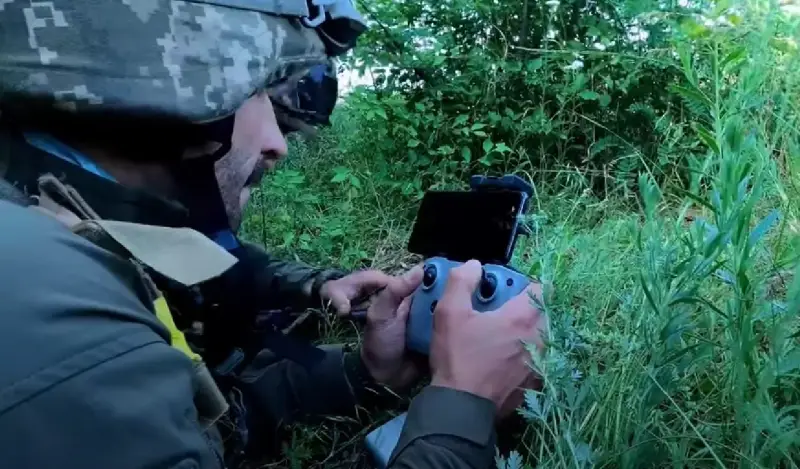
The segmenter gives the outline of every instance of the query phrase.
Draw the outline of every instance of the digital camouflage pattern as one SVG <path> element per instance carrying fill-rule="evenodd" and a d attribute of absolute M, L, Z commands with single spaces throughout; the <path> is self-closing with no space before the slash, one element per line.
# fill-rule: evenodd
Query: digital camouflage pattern
<path fill-rule="evenodd" d="M 92 110 L 117 112 L 133 115 L 187 118 L 196 123 L 210 122 L 230 115 L 250 94 L 328 60 L 324 44 L 315 30 L 304 26 L 299 16 L 276 16 L 272 12 L 295 15 L 308 11 L 304 0 L 224 0 L 210 1 L 144 0 L 96 0 L 89 2 L 70 0 L 0 0 L 0 108 L 31 102 L 31 98 L 40 98 L 46 105 L 73 111 Z"/>

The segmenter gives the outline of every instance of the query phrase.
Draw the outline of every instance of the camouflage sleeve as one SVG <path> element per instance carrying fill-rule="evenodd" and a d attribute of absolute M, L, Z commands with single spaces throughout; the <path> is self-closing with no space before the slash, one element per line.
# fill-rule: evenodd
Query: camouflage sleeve
<path fill-rule="evenodd" d="M 326 281 L 343 277 L 347 273 L 336 269 L 322 269 L 314 268 L 303 263 L 276 259 L 259 246 L 251 243 L 242 243 L 245 257 L 250 264 L 254 274 L 259 306 L 263 309 L 269 309 L 289 307 L 297 308 L 316 307 L 321 305 L 319 290 Z"/>

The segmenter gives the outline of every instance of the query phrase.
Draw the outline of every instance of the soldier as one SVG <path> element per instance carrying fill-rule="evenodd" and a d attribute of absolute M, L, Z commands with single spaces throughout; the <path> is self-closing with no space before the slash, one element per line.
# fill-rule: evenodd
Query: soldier
<path fill-rule="evenodd" d="M 406 389 L 420 373 L 406 355 L 404 335 L 410 296 L 422 279 L 420 268 L 395 278 L 373 270 L 348 274 L 278 260 L 234 236 L 251 188 L 287 151 L 284 133 L 326 122 L 336 100 L 330 58 L 350 49 L 364 24 L 348 0 L 336 3 L 223 0 L 100 0 L 93 2 L 0 0 L 0 215 L 4 221 L 0 236 L 0 351 L 8 358 L 0 369 L 0 456 L 6 467 L 161 468 L 239 467 L 260 457 L 282 425 L 326 415 L 339 415 L 386 400 L 385 388 Z M 519 388 L 532 378 L 520 340 L 538 340 L 544 320 L 525 294 L 507 304 L 499 315 L 476 315 L 468 302 L 481 270 L 474 261 L 455 272 L 440 305 L 431 356 L 432 383 L 413 402 L 392 467 L 487 467 L 492 463 L 495 417 L 509 413 L 519 401 Z M 353 351 L 338 347 L 315 348 L 280 334 L 284 308 L 300 309 L 330 303 L 344 315 L 355 300 L 380 290 L 368 312 L 363 346 Z"/>

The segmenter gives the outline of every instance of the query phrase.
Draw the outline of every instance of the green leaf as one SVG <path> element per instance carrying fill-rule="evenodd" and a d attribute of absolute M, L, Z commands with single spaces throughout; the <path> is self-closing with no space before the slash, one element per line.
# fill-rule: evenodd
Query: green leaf
<path fill-rule="evenodd" d="M 715 139 L 707 129 L 697 124 L 694 129 L 698 132 L 698 136 L 715 154 L 720 155 L 720 150 Z"/>
<path fill-rule="evenodd" d="M 690 43 L 681 40 L 677 47 L 677 51 L 682 65 L 682 69 L 686 78 L 694 85 L 698 84 L 694 73 L 693 66 L 693 50 Z"/>
<path fill-rule="evenodd" d="M 527 71 L 532 72 L 538 70 L 543 67 L 543 62 L 542 58 L 538 58 L 534 60 L 527 63 L 526 67 Z"/>
<path fill-rule="evenodd" d="M 436 151 L 436 153 L 443 155 L 450 155 L 452 154 L 454 150 L 452 146 L 446 145 L 441 145 Z"/>
<path fill-rule="evenodd" d="M 523 469 L 523 459 L 519 452 L 513 450 L 509 455 L 509 456 L 506 462 L 507 469 Z"/>
<path fill-rule="evenodd" d="M 421 142 L 420 141 L 415 139 L 412 139 L 408 141 L 407 146 L 410 148 L 415 148 L 420 145 Z"/>
<path fill-rule="evenodd" d="M 583 73 L 577 73 L 572 83 L 568 89 L 573 93 L 583 89 L 587 82 L 586 75 Z"/>
<path fill-rule="evenodd" d="M 709 209 L 713 211 L 715 210 L 711 203 L 695 194 L 683 189 L 678 188 L 676 191 L 686 197 L 690 199 L 696 203 Z"/>
<path fill-rule="evenodd" d="M 665 341 L 669 340 L 673 340 L 677 338 L 687 331 L 693 329 L 693 326 L 691 322 L 691 314 L 688 312 L 681 312 L 670 318 L 660 332 L 660 338 Z"/>
<path fill-rule="evenodd" d="M 489 139 L 485 139 L 482 146 L 484 151 L 484 152 L 489 153 L 492 149 L 494 146 L 493 142 Z"/>
<path fill-rule="evenodd" d="M 471 150 L 467 147 L 466 146 L 461 148 L 461 154 L 463 161 L 468 163 L 471 161 L 472 157 Z"/>
<path fill-rule="evenodd" d="M 462 114 L 457 117 L 456 118 L 454 122 L 455 125 L 464 125 L 467 121 L 469 117 L 465 114 Z"/>
<path fill-rule="evenodd" d="M 781 52 L 788 53 L 794 52 L 798 50 L 798 45 L 793 39 L 789 38 L 771 38 L 769 41 L 770 46 Z"/>
<path fill-rule="evenodd" d="M 334 175 L 330 182 L 339 183 L 345 181 L 349 177 L 350 173 L 349 168 L 343 167 L 338 167 L 334 169 Z"/>
<path fill-rule="evenodd" d="M 723 269 L 717 269 L 714 273 L 715 276 L 723 282 L 731 286 L 736 286 L 736 280 L 733 274 L 727 270 Z"/>
<path fill-rule="evenodd" d="M 687 100 L 691 102 L 697 103 L 702 105 L 706 107 L 706 109 L 712 109 L 712 103 L 709 98 L 705 96 L 702 92 L 695 88 L 689 88 L 676 85 L 672 85 L 670 88 L 673 92 L 677 93 Z"/>
<path fill-rule="evenodd" d="M 354 175 L 351 174 L 350 177 L 350 182 L 352 186 L 360 189 L 362 187 L 360 179 Z"/>
<path fill-rule="evenodd" d="M 729 22 L 734 26 L 740 26 L 743 22 L 743 18 L 740 16 L 735 14 L 731 14 L 726 17 Z"/>
<path fill-rule="evenodd" d="M 377 108 L 375 111 L 376 113 L 385 119 L 387 119 L 388 118 L 386 112 L 383 108 Z"/>
<path fill-rule="evenodd" d="M 751 248 L 757 244 L 780 218 L 780 213 L 777 209 L 773 209 L 765 218 L 761 220 L 751 232 L 748 240 L 748 244 Z"/>
<path fill-rule="evenodd" d="M 482 123 L 476 123 L 471 126 L 470 130 L 474 131 L 482 129 L 486 127 L 486 124 Z"/>
<path fill-rule="evenodd" d="M 473 131 L 474 135 L 485 138 L 486 136 L 487 138 L 487 133 L 483 131 L 479 130 L 477 131 Z"/>
<path fill-rule="evenodd" d="M 731 65 L 735 67 L 746 58 L 746 48 L 743 46 L 741 46 L 736 48 L 727 55 L 722 61 L 720 67 L 724 70 L 727 66 Z"/>
<path fill-rule="evenodd" d="M 598 100 L 599 96 L 599 94 L 593 91 L 589 90 L 583 90 L 579 95 L 582 99 L 586 100 L 590 100 L 593 101 Z"/>
<path fill-rule="evenodd" d="M 701 297 L 690 296 L 688 295 L 673 297 L 668 303 L 669 307 L 674 307 L 681 304 L 687 304 L 705 306 L 707 307 L 722 317 L 727 318 L 727 315 L 716 306 L 711 303 L 707 300 Z"/>
<path fill-rule="evenodd" d="M 604 108 L 608 106 L 609 105 L 611 101 L 611 97 L 607 94 L 601 94 L 599 98 L 599 102 L 600 106 Z"/>
<path fill-rule="evenodd" d="M 495 147 L 495 150 L 501 153 L 510 152 L 511 150 L 504 142 L 500 142 L 502 143 L 498 143 Z"/>
<path fill-rule="evenodd" d="M 546 420 L 548 417 L 549 411 L 551 407 L 546 395 L 545 395 L 533 390 L 527 389 L 524 392 L 525 405 L 520 409 L 527 411 L 525 416 L 532 420 Z"/>
<path fill-rule="evenodd" d="M 485 166 L 491 166 L 492 162 L 492 161 L 489 155 L 486 155 L 479 159 L 478 162 Z"/>
<path fill-rule="evenodd" d="M 792 372 L 800 368 L 800 349 L 793 349 L 789 354 L 784 357 L 782 357 L 776 371 L 779 376 Z"/>
<path fill-rule="evenodd" d="M 680 27 L 684 34 L 688 36 L 692 39 L 699 39 L 704 37 L 709 36 L 711 31 L 705 26 L 692 19 L 686 19 L 681 23 Z"/>
<path fill-rule="evenodd" d="M 433 63 L 435 66 L 439 66 L 443 64 L 446 58 L 445 56 L 436 56 L 434 59 Z"/>
<path fill-rule="evenodd" d="M 648 302 L 652 309 L 656 313 L 661 313 L 660 309 L 657 305 L 644 277 L 641 273 L 639 277 L 641 287 L 642 287 L 643 291 Z"/>

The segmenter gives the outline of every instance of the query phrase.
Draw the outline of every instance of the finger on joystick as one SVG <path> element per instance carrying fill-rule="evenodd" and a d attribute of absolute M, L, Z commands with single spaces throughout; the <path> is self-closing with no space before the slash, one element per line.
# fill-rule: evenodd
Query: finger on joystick
<path fill-rule="evenodd" d="M 490 301 L 494 296 L 496 292 L 497 288 L 497 280 L 496 276 L 492 273 L 487 273 L 485 269 L 482 269 L 481 278 L 479 286 L 479 298 L 483 301 Z"/>
<path fill-rule="evenodd" d="M 437 277 L 437 268 L 433 265 L 429 265 L 424 268 L 423 285 L 424 288 L 428 289 L 432 287 L 436 281 Z"/>

